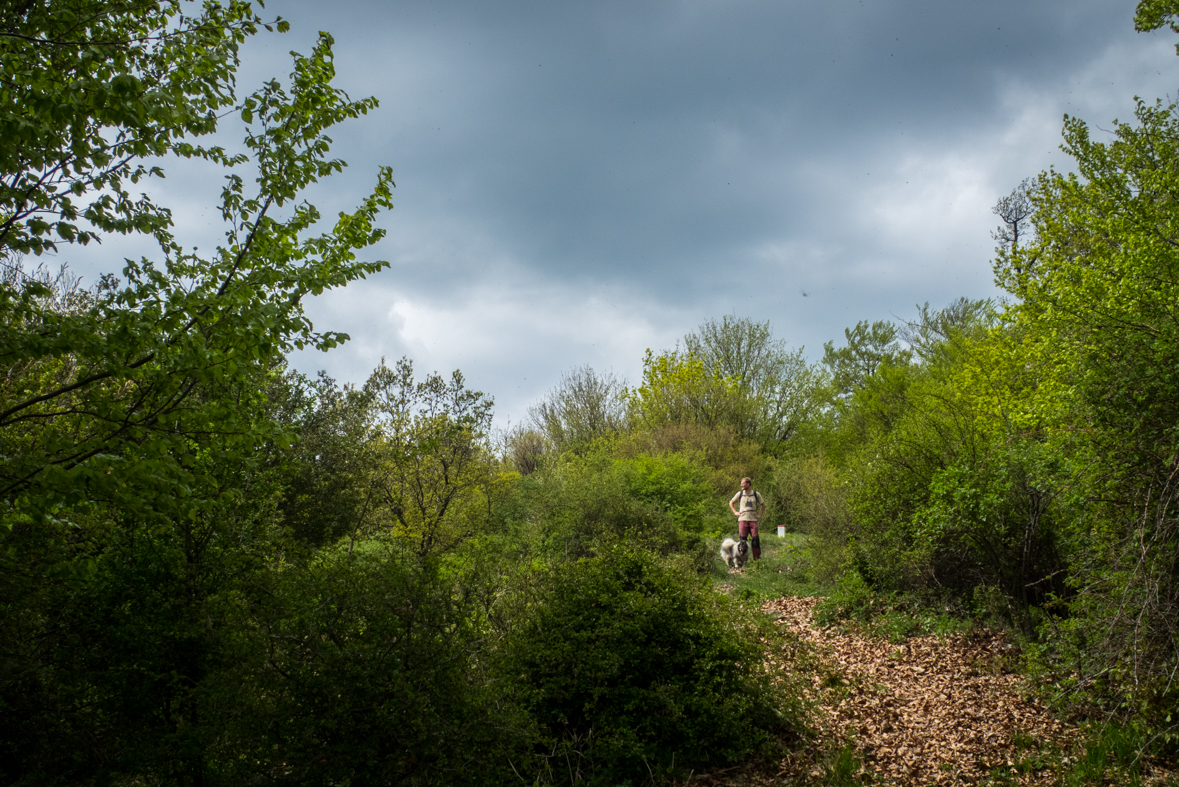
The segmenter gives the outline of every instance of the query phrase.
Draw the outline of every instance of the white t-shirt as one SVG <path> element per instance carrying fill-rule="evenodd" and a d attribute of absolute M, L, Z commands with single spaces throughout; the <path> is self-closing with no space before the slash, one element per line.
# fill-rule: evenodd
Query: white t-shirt
<path fill-rule="evenodd" d="M 738 510 L 738 521 L 758 521 L 760 509 L 763 503 L 762 497 L 757 491 L 753 490 L 747 493 L 742 489 L 730 500 L 731 504 L 735 504 Z"/>

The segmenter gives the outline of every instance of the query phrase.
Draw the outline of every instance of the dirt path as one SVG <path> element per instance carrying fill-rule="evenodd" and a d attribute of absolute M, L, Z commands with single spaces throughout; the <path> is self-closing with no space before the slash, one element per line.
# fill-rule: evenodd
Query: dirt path
<path fill-rule="evenodd" d="M 823 709 L 818 723 L 835 735 L 853 741 L 867 769 L 891 782 L 903 785 L 937 785 L 974 784 L 984 779 L 994 768 L 1015 768 L 1044 742 L 1066 743 L 1070 733 L 1044 707 L 1022 696 L 1023 678 L 1004 671 L 1011 649 L 1002 635 L 979 638 L 912 638 L 902 645 L 815 629 L 810 616 L 818 599 L 786 597 L 766 604 L 763 609 L 778 615 L 778 622 L 817 646 L 831 661 L 831 673 L 815 677 L 814 695 Z M 1023 785 L 1053 784 L 1055 774 L 1048 768 L 1037 769 L 1026 759 L 1021 769 L 1028 773 L 1011 773 L 1011 783 Z"/>

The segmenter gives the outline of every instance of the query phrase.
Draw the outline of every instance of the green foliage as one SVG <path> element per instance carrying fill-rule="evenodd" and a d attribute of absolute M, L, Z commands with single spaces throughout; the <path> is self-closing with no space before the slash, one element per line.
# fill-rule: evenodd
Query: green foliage
<path fill-rule="evenodd" d="M 610 438 L 627 428 L 627 414 L 624 398 L 625 384 L 611 373 L 597 373 L 587 365 L 565 373 L 556 387 L 550 391 L 542 401 L 529 409 L 528 422 L 532 430 L 543 435 L 550 448 L 557 452 L 586 450 L 597 441 Z"/>
<path fill-rule="evenodd" d="M 1149 747 L 1145 732 L 1139 723 L 1122 724 L 1112 721 L 1090 727 L 1071 757 L 1066 757 L 1060 769 L 1060 783 L 1069 787 L 1099 784 L 1116 784 L 1136 787 L 1144 783 L 1145 770 L 1144 753 Z"/>
<path fill-rule="evenodd" d="M 1085 123 L 1067 118 L 1064 139 L 1078 174 L 1043 173 L 1002 200 L 996 279 L 1013 297 L 1000 316 L 989 302 L 961 299 L 903 324 L 859 322 L 812 367 L 761 324 L 732 316 L 706 322 L 674 351 L 647 354 L 637 388 L 583 366 L 567 374 L 495 456 L 489 439 L 492 401 L 455 374 L 416 379 L 410 361 L 379 367 L 361 389 L 283 374 L 284 355 L 299 347 L 331 348 L 348 337 L 312 327 L 301 300 L 382 269 L 354 255 L 383 236 L 374 224 L 394 186 L 387 168 L 358 208 L 326 229 L 299 193 L 345 165 L 329 156 L 327 129 L 376 106 L 334 89 L 331 38 L 323 35 L 290 76 L 239 100 L 234 85 L 238 46 L 263 24 L 249 3 L 207 3 L 190 15 L 185 0 L 142 6 L 82 0 L 38 4 L 0 2 L 0 134 L 0 160 L 0 572 L 0 782 L 19 784 L 334 784 L 664 781 L 770 754 L 803 731 L 801 713 L 761 666 L 773 627 L 752 610 L 776 593 L 830 591 L 816 618 L 895 639 L 977 625 L 1016 626 L 1037 682 L 1106 721 L 1058 774 L 1061 783 L 1136 782 L 1146 753 L 1174 753 L 1179 647 L 1179 426 L 1179 110 L 1144 101 L 1108 142 L 1094 142 Z M 173 238 L 171 213 L 130 189 L 162 171 L 144 161 L 171 154 L 202 160 L 228 174 L 220 203 L 228 240 L 208 256 L 187 251 Z M 150 234 L 161 250 L 84 291 L 66 271 L 25 270 L 22 258 L 114 233 Z M 771 508 L 762 526 L 763 559 L 731 574 L 717 559 L 715 538 L 733 527 L 725 502 L 743 475 L 753 476 Z M 247 128 L 242 152 L 195 145 L 231 107 Z M 1141 0 L 1135 26 L 1179 29 L 1173 1 Z M 823 766 L 828 782 L 849 783 L 863 776 L 850 748 L 834 748 Z M 1045 749 L 991 775 L 1002 781 L 1044 763 Z"/>
<path fill-rule="evenodd" d="M 801 724 L 798 715 L 784 715 L 783 701 L 762 672 L 757 628 L 684 566 L 663 561 L 648 552 L 617 546 L 596 557 L 557 567 L 541 578 L 525 618 L 505 654 L 505 674 L 519 675 L 519 692 L 544 733 L 543 749 L 553 780 L 605 784 L 667 776 L 707 766 L 720 766 L 772 751 L 775 741 Z"/>
<path fill-rule="evenodd" d="M 209 772 L 208 749 L 232 708 L 230 698 L 209 689 L 233 660 L 226 658 L 227 636 L 243 593 L 249 593 L 249 580 L 279 547 L 269 536 L 275 529 L 276 480 L 272 473 L 254 471 L 230 448 L 198 452 L 188 459 L 196 482 L 189 495 L 207 501 L 190 516 L 169 521 L 143 519 L 96 505 L 71 511 L 71 524 L 51 520 L 18 523 L 3 541 L 5 559 L 25 568 L 2 585 L 4 614 L 0 618 L 0 737 L 8 748 L 2 760 L 15 768 L 11 779 L 30 784 L 91 779 L 99 782 L 146 775 L 196 784 Z"/>
<path fill-rule="evenodd" d="M 520 511 L 516 525 L 517 537 L 531 554 L 549 561 L 562 562 L 593 556 L 623 539 L 663 554 L 687 552 L 701 562 L 704 549 L 701 525 L 692 521 L 692 512 L 697 505 L 698 484 L 693 484 L 692 468 L 672 459 L 672 472 L 667 474 L 658 459 L 637 463 L 615 461 L 606 450 L 598 450 L 584 457 L 566 456 L 519 482 Z M 676 514 L 688 528 L 677 527 Z"/>
<path fill-rule="evenodd" d="M 265 576 L 264 590 L 244 612 L 237 645 L 245 667 L 224 676 L 231 680 L 213 689 L 237 694 L 240 702 L 215 750 L 220 765 L 235 783 L 252 783 L 260 777 L 281 784 L 488 784 L 503 780 L 511 773 L 508 758 L 526 749 L 531 739 L 531 723 L 495 688 L 488 669 L 488 604 L 499 584 L 484 563 L 462 562 L 446 566 L 433 558 L 424 560 L 390 542 L 365 542 L 321 551 L 305 565 L 279 566 Z"/>
<path fill-rule="evenodd" d="M 667 513 L 680 530 L 686 533 L 714 535 L 728 528 L 730 517 L 721 513 L 721 506 L 709 482 L 707 469 L 683 454 L 666 454 L 657 456 L 645 455 L 630 459 L 616 460 L 618 470 L 623 476 L 629 492 L 638 499 L 647 501 Z"/>
<path fill-rule="evenodd" d="M 546 456 L 546 436 L 541 432 L 522 425 L 518 425 L 508 430 L 503 439 L 503 455 L 504 461 L 522 475 L 529 475 L 537 471 L 543 466 Z"/>
<path fill-rule="evenodd" d="M 1022 407 L 1039 383 L 1019 332 L 997 325 L 986 302 L 959 301 L 938 312 L 923 306 L 904 332 L 919 361 L 902 366 L 886 359 L 841 402 L 832 469 L 819 460 L 796 461 L 801 471 L 818 476 L 805 494 L 799 483 L 785 488 L 824 525 L 815 531 L 821 575 L 843 574 L 819 613 L 825 621 L 849 620 L 894 638 L 917 632 L 953 628 L 941 609 L 962 614 L 973 608 L 979 590 L 999 591 L 1004 598 L 1005 622 L 1030 635 L 1041 615 L 1036 609 L 1066 589 L 1060 520 L 1076 513 L 1075 497 L 1063 491 L 1072 468 L 1058 442 L 1043 437 L 1045 415 Z"/>
<path fill-rule="evenodd" d="M 1070 400 L 1074 417 L 1089 419 L 1103 433 L 1117 436 L 1116 451 L 1148 472 L 1163 472 L 1176 439 L 1177 407 L 1173 396 L 1179 339 L 1172 311 L 1179 292 L 1171 274 L 1177 263 L 1171 240 L 1177 220 L 1173 202 L 1177 179 L 1172 155 L 1179 149 L 1179 124 L 1173 106 L 1138 104 L 1136 125 L 1116 124 L 1116 139 L 1108 144 L 1091 141 L 1086 125 L 1072 118 L 1065 123 L 1066 150 L 1076 158 L 1080 175 L 1042 174 L 1036 190 L 1038 243 L 996 263 L 999 281 L 1022 300 L 1012 307 L 1010 316 L 1026 330 L 1040 352 L 1045 376 Z"/>
<path fill-rule="evenodd" d="M 928 302 L 920 306 L 915 320 L 905 322 L 898 332 L 898 336 L 910 346 L 914 357 L 925 363 L 934 363 L 953 352 L 958 343 L 956 339 L 963 336 L 981 338 L 986 329 L 998 326 L 998 315 L 991 300 L 975 300 L 960 298 L 940 309 L 933 309 Z"/>
<path fill-rule="evenodd" d="M 815 620 L 820 625 L 826 626 L 845 620 L 853 619 L 865 622 L 869 620 L 877 604 L 878 600 L 859 572 L 853 569 L 844 573 L 839 579 L 832 591 L 815 609 Z"/>
<path fill-rule="evenodd" d="M 1045 603 L 1050 592 L 1063 590 L 1063 583 L 1051 581 L 1063 565 L 1058 546 L 1054 490 L 1059 488 L 1058 458 L 1050 448 L 1034 441 L 1019 441 L 997 446 L 978 463 L 961 462 L 938 473 L 931 481 L 929 504 L 917 514 L 918 538 L 931 544 L 939 553 L 938 560 L 958 567 L 957 576 L 943 576 L 942 586 L 970 589 L 991 585 L 1000 587 L 1026 616 L 1031 606 Z M 1030 633 L 1025 616 L 1018 621 Z"/>
<path fill-rule="evenodd" d="M 172 152 L 184 138 L 213 133 L 220 115 L 235 104 L 234 81 L 240 44 L 264 25 L 250 2 L 206 3 L 194 10 L 180 0 L 158 3 L 112 2 L 108 0 L 69 0 L 41 3 L 6 0 L 0 4 L 0 138 L 6 141 L 0 153 L 0 259 L 14 253 L 56 251 L 59 243 L 87 243 L 111 232 L 153 234 L 164 246 L 170 243 L 171 212 L 129 192 L 142 178 L 164 174 L 145 160 Z M 273 25 L 284 32 L 288 24 L 278 18 Z"/>
<path fill-rule="evenodd" d="M 922 363 L 897 366 L 887 359 L 841 405 L 839 451 L 850 516 L 819 533 L 835 554 L 879 592 L 904 592 L 933 588 L 952 594 L 960 605 L 968 603 L 977 586 L 1001 586 L 1021 612 L 1017 622 L 1030 634 L 1031 607 L 1063 589 L 1063 564 L 1057 520 L 1061 513 L 1059 486 L 1068 473 L 1058 445 L 1037 434 L 1044 416 L 1023 411 L 1022 405 L 1037 382 L 1021 359 L 1026 353 L 1014 330 L 992 326 L 993 316 L 985 302 L 960 301 L 937 313 L 922 307 L 919 320 L 909 324 L 906 334 Z"/>
<path fill-rule="evenodd" d="M 822 763 L 823 775 L 823 783 L 825 787 L 848 787 L 865 783 L 865 775 L 862 760 L 854 747 L 848 743 L 844 745 L 833 747 L 828 751 Z"/>
<path fill-rule="evenodd" d="M 237 46 L 259 23 L 248 3 L 210 4 L 184 17 L 185 4 L 64 3 L 7 5 L 0 14 L 1 127 L 7 144 L 0 158 L 0 352 L 6 384 L 0 395 L 0 729 L 6 781 L 205 784 L 222 768 L 216 749 L 242 698 L 234 694 L 242 610 L 256 600 L 258 576 L 293 546 L 283 538 L 285 517 L 307 544 L 331 539 L 351 506 L 345 483 L 284 462 L 301 405 L 278 375 L 286 353 L 298 347 L 331 348 L 348 337 L 316 330 L 303 312 L 302 299 L 380 270 L 386 263 L 357 261 L 356 252 L 383 237 L 373 222 L 390 205 L 391 173 L 383 169 L 371 194 L 325 229 L 314 206 L 298 200 L 301 191 L 345 166 L 329 156 L 328 128 L 375 107 L 373 99 L 353 101 L 333 86 L 331 38 L 323 34 L 308 56 L 297 55 L 288 85 L 272 80 L 238 104 L 234 91 Z M 220 204 L 227 240 L 206 257 L 173 239 L 170 212 L 126 191 L 150 170 L 143 158 L 170 154 L 199 158 L 228 173 Z M 21 253 L 52 251 L 58 243 L 95 241 L 108 233 L 150 233 L 161 247 L 158 260 L 128 260 L 120 278 L 108 274 L 94 290 L 81 291 L 67 275 L 23 270 Z M 247 129 L 242 154 L 195 146 L 188 138 L 213 132 L 226 108 L 237 105 Z M 281 508 L 283 486 L 299 481 L 337 495 L 317 511 L 304 502 Z"/>
<path fill-rule="evenodd" d="M 726 379 L 715 370 L 708 369 L 700 358 L 691 353 L 670 351 L 655 355 L 648 348 L 644 361 L 643 382 L 635 389 L 625 393 L 632 421 L 648 429 L 674 423 L 691 423 L 709 427 L 731 424 L 736 418 L 739 405 L 740 391 L 736 381 Z"/>
<path fill-rule="evenodd" d="M 910 637 L 931 635 L 944 636 L 972 631 L 978 622 L 969 615 L 970 609 L 947 599 L 946 595 L 934 592 L 882 593 L 874 591 L 855 569 L 844 573 L 826 597 L 814 609 L 815 622 L 821 626 L 843 626 L 899 644 Z"/>
<path fill-rule="evenodd" d="M 1077 174 L 1044 173 L 1026 190 L 1032 228 L 999 248 L 995 279 L 1015 297 L 998 320 L 986 303 L 959 301 L 940 313 L 921 308 L 919 319 L 898 334 L 863 322 L 849 333 L 845 353 L 826 348 L 839 396 L 825 455 L 839 474 L 829 487 L 846 489 L 849 517 L 815 535 L 847 573 L 822 611 L 830 619 L 857 619 L 902 635 L 908 625 L 895 613 L 910 602 L 928 597 L 1022 630 L 1035 668 L 1084 711 L 1140 720 L 1162 740 L 1170 740 L 1179 604 L 1179 580 L 1172 557 L 1179 537 L 1175 490 L 1179 413 L 1179 335 L 1175 320 L 1179 187 L 1179 119 L 1175 107 L 1142 102 L 1133 123 L 1116 123 L 1112 141 L 1094 142 L 1084 122 L 1066 119 L 1065 148 L 1076 160 Z M 1172 17 L 1170 5 L 1141 3 L 1139 24 L 1157 28 Z M 803 502 L 808 496 L 787 484 L 779 494 Z M 907 359 L 893 342 L 899 334 L 914 351 Z"/>
<path fill-rule="evenodd" d="M 684 348 L 655 355 L 649 349 L 645 358 L 642 384 L 625 394 L 632 424 L 646 430 L 660 429 L 672 424 L 690 424 L 712 429 L 730 428 L 739 440 L 754 441 L 772 456 L 783 452 L 802 424 L 817 412 L 822 375 L 804 362 L 801 349 L 790 353 L 780 341 L 774 340 L 768 324 L 727 316 L 720 321 L 709 321 L 684 338 Z"/>
<path fill-rule="evenodd" d="M 613 448 L 615 456 L 625 459 L 646 456 L 658 456 L 670 454 L 683 454 L 705 469 L 715 495 L 727 500 L 734 492 L 741 477 L 749 476 L 760 480 L 768 471 L 770 460 L 755 442 L 740 440 L 732 429 L 724 427 L 712 428 L 689 423 L 685 424 L 667 424 L 656 428 L 633 431 L 615 441 Z"/>
<path fill-rule="evenodd" d="M 376 491 L 372 482 L 376 474 L 376 423 L 371 392 L 348 386 L 341 388 L 322 372 L 314 382 L 300 376 L 288 376 L 278 401 L 283 421 L 298 437 L 278 462 L 283 478 L 284 491 L 280 508 L 285 527 L 299 541 L 312 547 L 331 543 L 356 530 L 369 514 Z"/>
<path fill-rule="evenodd" d="M 1076 159 L 1077 175 L 1042 174 L 1034 189 L 1036 242 L 996 261 L 997 280 L 1017 298 L 1007 315 L 1025 338 L 1025 359 L 1042 379 L 1020 409 L 1040 415 L 1050 429 L 1070 477 L 1069 515 L 1058 530 L 1070 567 L 1068 592 L 1059 594 L 1069 617 L 1044 621 L 1044 634 L 1052 639 L 1041 655 L 1067 686 L 1122 714 L 1139 714 L 1160 725 L 1172 706 L 1169 687 L 1179 656 L 1176 636 L 1179 584 L 1172 557 L 1179 534 L 1179 509 L 1174 489 L 1179 441 L 1179 329 L 1176 322 L 1179 216 L 1175 206 L 1179 188 L 1179 119 L 1174 106 L 1139 102 L 1134 123 L 1116 123 L 1111 141 L 1094 142 L 1085 123 L 1066 118 L 1065 149 Z"/>
<path fill-rule="evenodd" d="M 353 214 L 342 214 L 331 231 L 316 235 L 309 232 L 319 216 L 312 205 L 297 205 L 286 222 L 271 218 L 269 211 L 294 199 L 300 190 L 343 166 L 328 158 L 327 127 L 373 107 L 372 101 L 352 102 L 329 84 L 333 73 L 329 37 L 323 37 L 309 57 L 296 56 L 290 94 L 275 81 L 248 99 L 256 109 L 246 142 L 258 171 L 256 191 L 247 197 L 243 179 L 232 175 L 223 193 L 222 212 L 229 226 L 228 241 L 207 260 L 167 243 L 162 267 L 145 260 L 127 262 L 122 284 L 108 277 L 83 308 L 59 312 L 42 283 L 26 278 L 0 289 L 0 353 L 9 381 L 0 398 L 0 492 L 5 502 L 0 518 L 6 528 L 26 519 L 48 517 L 88 499 L 104 499 L 145 517 L 201 505 L 181 492 L 196 483 L 186 462 L 193 440 L 217 439 L 249 446 L 274 437 L 281 431 L 273 422 L 250 420 L 255 408 L 246 400 L 262 396 L 256 384 L 257 371 L 277 364 L 288 350 L 311 345 L 325 350 L 347 337 L 315 331 L 303 312 L 301 299 L 379 270 L 385 263 L 357 262 L 354 252 L 382 237 L 372 221 L 389 204 L 390 172 L 383 170 L 374 191 Z M 209 154 L 212 160 L 231 165 L 226 156 Z"/>
<path fill-rule="evenodd" d="M 760 487 L 773 514 L 767 518 L 767 525 L 784 525 L 789 532 L 810 533 L 825 542 L 834 544 L 846 542 L 850 525 L 845 486 L 836 468 L 822 455 L 785 458 L 773 464 L 768 481 Z"/>
<path fill-rule="evenodd" d="M 480 530 L 487 521 L 478 503 L 487 501 L 500 478 L 485 439 L 492 419 L 493 400 L 481 392 L 467 389 L 462 374 L 456 370 L 448 382 L 436 373 L 416 382 L 411 361 L 403 357 L 392 370 L 382 362 L 365 384 L 365 393 L 372 398 L 377 419 L 378 440 L 376 472 L 372 482 L 376 498 L 370 518 L 378 528 L 386 528 L 400 538 L 413 542 L 419 555 L 451 549 Z"/>
<path fill-rule="evenodd" d="M 833 342 L 825 342 L 823 363 L 831 370 L 831 384 L 836 396 L 845 396 L 863 387 L 883 363 L 902 365 L 908 361 L 910 353 L 902 349 L 897 339 L 899 334 L 896 326 L 886 321 L 877 321 L 870 324 L 866 321 L 860 321 L 853 329 L 845 329 L 846 346 L 836 349 Z"/>
<path fill-rule="evenodd" d="M 1134 26 L 1137 31 L 1142 32 L 1157 30 L 1165 25 L 1175 32 L 1179 32 L 1179 4 L 1173 0 L 1139 0 L 1134 17 Z M 1179 54 L 1179 45 L 1177 45 L 1177 54 Z"/>
<path fill-rule="evenodd" d="M 688 355 L 698 358 L 711 373 L 735 385 L 739 397 L 731 416 L 730 425 L 740 439 L 754 441 L 769 455 L 779 455 L 796 436 L 799 429 L 816 414 L 819 406 L 818 391 L 824 382 L 820 370 L 805 363 L 802 347 L 791 352 L 781 340 L 774 339 L 769 322 L 758 323 L 746 318 L 726 316 L 719 320 L 709 320 L 684 337 L 684 347 Z"/>

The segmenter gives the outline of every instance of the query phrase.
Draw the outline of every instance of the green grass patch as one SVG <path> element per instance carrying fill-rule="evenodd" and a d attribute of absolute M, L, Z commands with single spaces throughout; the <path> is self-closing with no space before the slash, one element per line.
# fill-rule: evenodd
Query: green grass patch
<path fill-rule="evenodd" d="M 1149 784 L 1158 787 L 1175 787 L 1179 782 L 1175 775 L 1152 767 L 1155 763 L 1149 753 L 1150 741 L 1144 730 L 1133 724 L 1110 723 L 1090 725 L 1079 740 L 1064 750 L 1058 744 L 1042 740 L 1023 731 L 1016 730 L 1012 736 L 1015 752 L 1010 763 L 993 769 L 981 783 L 987 787 L 1014 787 L 1022 783 L 1024 775 L 1046 771 L 1052 773 L 1052 783 L 1058 787 L 1136 787 Z M 1171 769 L 1174 764 L 1167 760 L 1166 767 Z"/>
<path fill-rule="evenodd" d="M 815 608 L 815 622 L 821 626 L 835 626 L 900 643 L 911 637 L 928 635 L 947 636 L 957 633 L 966 633 L 977 628 L 979 622 L 967 616 L 951 602 L 933 594 L 903 593 L 875 593 L 855 569 L 845 573 Z"/>
<path fill-rule="evenodd" d="M 805 534 L 789 533 L 780 538 L 774 530 L 760 535 L 762 558 L 756 561 L 751 558 L 741 571 L 730 571 L 719 552 L 720 544 L 724 537 L 737 538 L 735 534 L 710 540 L 709 545 L 712 556 L 712 576 L 716 587 L 744 603 L 756 604 L 786 595 L 799 597 L 823 595 L 812 574 L 810 538 Z"/>
<path fill-rule="evenodd" d="M 1139 725 L 1123 724 L 1112 722 L 1092 725 L 1071 753 L 1061 758 L 1058 768 L 1058 783 L 1067 787 L 1084 787 L 1090 785 L 1124 785 L 1131 787 L 1144 784 L 1145 768 L 1149 745 L 1148 735 Z M 1170 785 L 1175 783 L 1173 778 L 1163 782 Z"/>

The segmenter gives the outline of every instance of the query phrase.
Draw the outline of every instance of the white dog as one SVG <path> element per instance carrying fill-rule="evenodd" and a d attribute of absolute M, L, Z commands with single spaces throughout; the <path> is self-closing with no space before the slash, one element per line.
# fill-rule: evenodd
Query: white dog
<path fill-rule="evenodd" d="M 730 538 L 726 538 L 722 543 L 720 550 L 721 556 L 730 568 L 735 567 L 739 569 L 743 568 L 748 558 L 749 550 L 748 544 L 746 540 L 735 541 Z"/>

